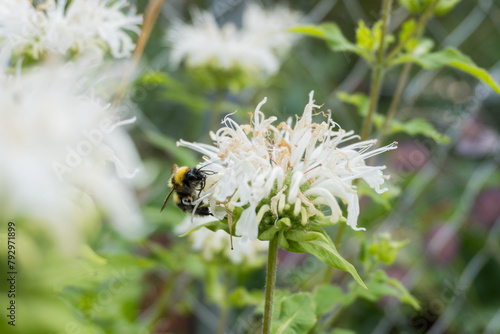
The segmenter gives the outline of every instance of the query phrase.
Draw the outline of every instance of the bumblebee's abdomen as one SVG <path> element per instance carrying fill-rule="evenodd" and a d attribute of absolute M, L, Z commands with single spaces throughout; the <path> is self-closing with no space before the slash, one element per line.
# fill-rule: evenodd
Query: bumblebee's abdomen
<path fill-rule="evenodd" d="M 195 206 L 191 204 L 188 205 L 181 202 L 177 203 L 177 205 L 183 212 L 188 213 L 192 213 Z M 203 206 L 203 207 L 197 207 L 194 213 L 197 215 L 204 216 L 211 215 L 210 211 L 208 207 Z"/>

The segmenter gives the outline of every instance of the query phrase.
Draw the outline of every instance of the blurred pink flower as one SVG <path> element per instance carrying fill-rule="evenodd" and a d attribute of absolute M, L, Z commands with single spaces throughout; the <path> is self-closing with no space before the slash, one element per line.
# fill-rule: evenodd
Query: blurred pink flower
<path fill-rule="evenodd" d="M 460 241 L 454 228 L 448 225 L 440 224 L 433 228 L 426 237 L 426 248 L 429 259 L 436 264 L 441 265 L 447 265 L 454 259 L 458 251 L 460 245 Z"/>
<path fill-rule="evenodd" d="M 500 137 L 496 132 L 484 125 L 482 121 L 476 118 L 470 120 L 463 125 L 461 137 L 454 150 L 460 155 L 472 158 L 478 158 L 492 154 L 500 147 Z"/>
<path fill-rule="evenodd" d="M 476 197 L 475 203 L 472 212 L 473 219 L 483 226 L 490 227 L 500 218 L 500 187 L 490 188 L 483 191 Z"/>
<path fill-rule="evenodd" d="M 391 162 L 389 165 L 396 169 L 397 174 L 404 174 L 414 172 L 419 170 L 428 162 L 430 155 L 429 150 L 423 145 L 416 140 L 413 141 L 399 142 L 398 149 L 390 157 Z"/>

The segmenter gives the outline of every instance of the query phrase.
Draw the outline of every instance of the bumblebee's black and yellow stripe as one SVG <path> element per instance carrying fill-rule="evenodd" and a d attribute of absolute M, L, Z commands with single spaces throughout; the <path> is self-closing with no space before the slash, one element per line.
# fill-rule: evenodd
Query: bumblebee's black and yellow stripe
<path fill-rule="evenodd" d="M 190 213 L 194 210 L 195 206 L 193 203 L 198 199 L 201 192 L 205 186 L 206 176 L 206 172 L 196 168 L 190 168 L 186 166 L 179 168 L 175 163 L 172 167 L 172 173 L 169 182 L 169 186 L 172 188 L 168 194 L 161 209 L 162 212 L 171 194 L 174 193 L 174 201 L 176 204 L 182 211 Z M 204 216 L 211 215 L 209 208 L 202 206 L 198 206 L 195 211 L 195 214 Z"/>

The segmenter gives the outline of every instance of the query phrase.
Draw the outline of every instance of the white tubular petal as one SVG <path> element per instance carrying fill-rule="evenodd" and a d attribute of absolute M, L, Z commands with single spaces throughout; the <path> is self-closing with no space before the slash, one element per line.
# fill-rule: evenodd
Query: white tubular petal
<path fill-rule="evenodd" d="M 278 166 L 273 168 L 270 174 L 267 178 L 266 182 L 265 187 L 266 192 L 270 192 L 273 188 L 275 181 L 279 182 L 278 183 L 278 189 L 280 189 L 283 187 L 284 177 L 284 172 L 282 168 Z"/>
<path fill-rule="evenodd" d="M 279 198 L 278 211 L 280 213 L 282 213 L 285 207 L 286 203 L 286 198 L 285 194 L 281 194 Z"/>
<path fill-rule="evenodd" d="M 342 215 L 342 212 L 336 198 L 327 190 L 321 187 L 314 187 L 307 190 L 304 194 L 305 196 L 314 195 L 319 197 L 315 201 L 319 200 L 323 200 L 330 208 L 332 213 L 331 217 L 331 221 L 334 222 L 338 221 Z"/>
<path fill-rule="evenodd" d="M 355 230 L 364 230 L 363 228 L 359 228 L 356 226 L 359 213 L 359 201 L 356 192 L 352 190 L 344 185 L 333 180 L 327 180 L 318 185 L 327 190 L 334 196 L 338 197 L 345 201 L 348 205 L 347 214 L 347 224 Z M 318 187 L 313 187 L 307 191 L 311 191 Z"/>
<path fill-rule="evenodd" d="M 273 215 L 276 216 L 278 215 L 278 207 L 279 195 L 278 195 L 271 198 L 271 205 L 270 209 Z"/>
<path fill-rule="evenodd" d="M 293 166 L 297 165 L 304 155 L 305 151 L 309 144 L 309 142 L 312 136 L 308 129 L 306 129 L 301 133 L 297 135 L 294 134 L 294 138 L 292 139 L 291 152 L 290 162 Z"/>
<path fill-rule="evenodd" d="M 118 127 L 125 125 L 131 124 L 135 122 L 137 118 L 137 117 L 133 116 L 135 117 L 121 121 L 118 122 L 112 125 L 112 126 L 106 131 L 111 132 Z"/>
<path fill-rule="evenodd" d="M 263 216 L 266 212 L 270 210 L 270 208 L 268 204 L 264 205 L 260 208 L 256 219 L 258 224 L 262 220 Z"/>
<path fill-rule="evenodd" d="M 314 90 L 312 90 L 309 94 L 309 104 L 313 104 L 315 101 L 313 100 L 314 94 Z"/>
<path fill-rule="evenodd" d="M 296 171 L 293 175 L 290 184 L 290 188 L 288 196 L 288 203 L 293 204 L 297 198 L 298 197 L 298 193 L 304 177 L 303 173 L 299 171 Z"/>
<path fill-rule="evenodd" d="M 298 197 L 295 202 L 294 207 L 293 215 L 296 216 L 300 213 L 301 207 L 301 201 Z"/>
<path fill-rule="evenodd" d="M 243 211 L 236 225 L 236 229 L 235 231 L 236 235 L 242 236 L 242 240 L 256 240 L 258 235 L 258 229 L 257 216 L 255 211 L 257 207 L 253 204 Z"/>
<path fill-rule="evenodd" d="M 357 227 L 357 221 L 359 214 L 360 210 L 359 205 L 359 200 L 357 194 L 349 194 L 348 199 L 345 200 L 348 204 L 348 208 L 347 225 L 349 225 L 353 230 L 360 231 L 364 231 L 367 229 L 363 228 Z"/>
<path fill-rule="evenodd" d="M 258 104 L 255 110 L 256 114 L 258 112 L 260 112 L 260 108 L 267 102 L 267 97 L 264 97 L 262 101 Z"/>
<path fill-rule="evenodd" d="M 110 159 L 114 164 L 118 177 L 124 179 L 131 179 L 135 177 L 139 171 L 139 169 L 135 169 L 131 172 L 129 172 L 123 162 L 115 155 L 113 155 Z"/>
<path fill-rule="evenodd" d="M 308 218 L 307 211 L 306 209 L 302 207 L 300 211 L 301 213 L 301 224 L 305 226 L 308 222 Z"/>

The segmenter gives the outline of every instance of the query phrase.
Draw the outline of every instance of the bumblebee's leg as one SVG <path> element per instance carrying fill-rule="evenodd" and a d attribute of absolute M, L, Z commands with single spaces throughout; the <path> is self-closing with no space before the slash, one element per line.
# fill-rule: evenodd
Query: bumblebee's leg
<path fill-rule="evenodd" d="M 189 206 L 193 205 L 192 204 L 192 200 L 191 196 L 186 196 L 181 199 L 182 204 Z"/>
<path fill-rule="evenodd" d="M 206 180 L 204 179 L 202 179 L 200 183 L 201 183 L 201 185 L 200 189 L 198 193 L 198 197 L 202 196 L 201 195 L 201 191 L 205 188 L 205 184 Z"/>

